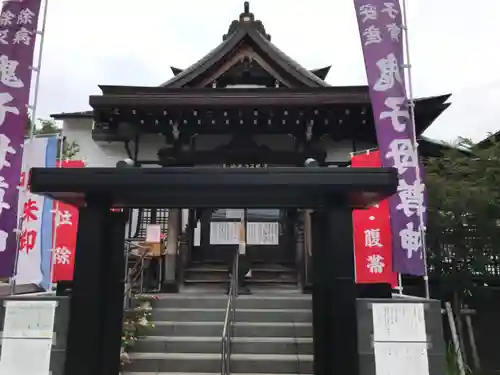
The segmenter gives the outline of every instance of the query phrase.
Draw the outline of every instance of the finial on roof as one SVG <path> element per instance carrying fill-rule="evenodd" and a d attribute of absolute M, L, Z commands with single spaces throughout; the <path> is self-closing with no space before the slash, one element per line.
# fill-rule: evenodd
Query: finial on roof
<path fill-rule="evenodd" d="M 249 1 L 244 1 L 244 11 L 239 15 L 239 19 L 232 22 L 229 28 L 228 33 L 223 36 L 223 41 L 230 37 L 229 36 L 233 34 L 242 27 L 246 27 L 247 28 L 252 27 L 264 36 L 267 40 L 271 39 L 270 35 L 266 34 L 264 26 L 261 21 L 255 19 L 254 14 L 250 12 L 250 5 Z"/>
<path fill-rule="evenodd" d="M 253 22 L 255 19 L 253 14 L 251 13 L 250 12 L 250 5 L 248 1 L 245 1 L 244 4 L 244 12 L 240 14 L 240 22 Z"/>

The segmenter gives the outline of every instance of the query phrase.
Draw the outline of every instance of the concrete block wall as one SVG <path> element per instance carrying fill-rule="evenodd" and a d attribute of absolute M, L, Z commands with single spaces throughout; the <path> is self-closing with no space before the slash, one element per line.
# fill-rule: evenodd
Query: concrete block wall
<path fill-rule="evenodd" d="M 430 375 L 440 375 L 446 373 L 446 348 L 443 335 L 441 312 L 441 305 L 439 301 L 432 300 L 395 298 L 391 300 L 383 299 L 358 299 L 358 335 L 359 343 L 360 375 L 376 375 L 375 366 L 375 358 L 373 342 L 374 329 L 373 324 L 373 304 L 382 303 L 424 303 L 424 308 L 426 325 L 427 341 Z M 0 332 L 3 332 L 5 313 L 4 301 L 13 300 L 36 301 L 43 300 L 58 301 L 58 306 L 56 307 L 54 333 L 50 369 L 52 375 L 63 375 L 67 331 L 69 319 L 69 297 L 41 296 L 33 297 L 12 297 L 0 298 Z M 0 343 L 0 356 L 1 354 L 1 341 Z"/>

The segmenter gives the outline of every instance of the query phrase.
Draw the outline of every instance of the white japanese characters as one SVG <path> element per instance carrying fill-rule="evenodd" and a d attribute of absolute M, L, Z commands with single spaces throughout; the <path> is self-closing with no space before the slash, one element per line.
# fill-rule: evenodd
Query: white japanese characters
<path fill-rule="evenodd" d="M 3 27 L 12 25 L 13 24 L 13 20 L 17 17 L 9 10 L 5 11 L 3 11 L 0 15 L 0 26 L 4 26 Z"/>
<path fill-rule="evenodd" d="M 378 247 L 383 247 L 380 236 L 380 229 L 376 228 L 378 229 L 367 229 L 364 231 L 365 237 L 365 247 L 369 248 Z"/>
<path fill-rule="evenodd" d="M 382 119 L 390 118 L 392 125 L 393 129 L 398 132 L 402 132 L 406 131 L 406 122 L 400 122 L 400 118 L 406 119 L 406 121 L 410 121 L 410 114 L 407 108 L 402 109 L 401 107 L 405 104 L 407 98 L 403 97 L 388 97 L 385 101 L 385 106 L 391 110 L 381 112 L 379 118 Z"/>
<path fill-rule="evenodd" d="M 55 248 L 53 252 L 56 265 L 57 264 L 66 265 L 70 264 L 71 258 L 71 250 L 69 249 L 65 246 L 60 246 Z"/>
<path fill-rule="evenodd" d="M 412 184 L 407 184 L 405 180 L 401 179 L 398 186 L 398 193 L 401 203 L 396 206 L 396 210 L 402 210 L 404 214 L 408 217 L 410 217 L 416 214 L 420 215 L 425 212 L 424 199 L 424 193 L 425 185 L 416 181 Z"/>
<path fill-rule="evenodd" d="M 404 174 L 409 168 L 416 168 L 418 165 L 418 155 L 412 141 L 409 139 L 394 139 L 389 145 L 389 150 L 384 157 L 387 159 L 393 159 L 393 165 L 398 171 L 400 175 Z"/>
<path fill-rule="evenodd" d="M 4 198 L 6 193 L 6 189 L 10 188 L 9 187 L 9 184 L 6 182 L 4 177 L 0 177 L 0 216 L 4 209 L 9 210 L 10 208 L 10 204 L 6 202 L 4 202 Z"/>
<path fill-rule="evenodd" d="M 403 26 L 397 23 L 402 21 L 398 17 L 400 13 L 398 9 L 395 8 L 395 2 L 385 2 L 382 8 L 379 12 L 376 6 L 371 4 L 366 4 L 359 7 L 359 16 L 360 14 L 362 24 L 368 23 L 368 21 L 380 21 L 378 16 L 388 16 L 391 21 L 390 23 L 385 25 L 385 28 L 391 41 L 399 42 Z M 383 35 L 380 29 L 377 26 L 373 25 L 368 26 L 362 34 L 366 39 L 364 43 L 365 46 L 375 43 L 380 43 L 383 39 Z"/>
<path fill-rule="evenodd" d="M 0 30 L 0 44 L 4 44 L 5 45 L 9 44 L 8 39 L 7 41 L 8 35 L 9 30 L 5 29 L 6 30 Z"/>
<path fill-rule="evenodd" d="M 5 167 L 10 167 L 11 163 L 7 160 L 8 155 L 11 155 L 16 154 L 16 150 L 10 145 L 11 141 L 6 135 L 2 134 L 0 134 L 0 172 Z"/>
<path fill-rule="evenodd" d="M 362 23 L 364 23 L 368 21 L 369 20 L 377 20 L 378 15 L 376 7 L 370 4 L 365 4 L 367 5 L 362 5 L 359 10 L 359 14 L 363 17 L 362 19 Z"/>
<path fill-rule="evenodd" d="M 14 44 L 23 44 L 27 46 L 31 45 L 31 41 L 33 33 L 27 29 L 23 27 L 16 32 L 12 42 Z"/>
<path fill-rule="evenodd" d="M 10 204 L 4 201 L 6 192 L 4 189 L 0 189 L 0 215 L 3 213 L 4 209 L 8 210 L 11 208 Z"/>
<path fill-rule="evenodd" d="M 376 91 L 381 91 L 385 92 L 393 88 L 396 83 L 399 83 L 400 85 L 404 85 L 403 77 L 401 73 L 401 69 L 396 57 L 392 52 L 385 57 L 378 60 L 376 64 L 380 72 L 380 76 L 372 88 Z"/>
<path fill-rule="evenodd" d="M 382 13 L 386 13 L 391 19 L 396 19 L 396 18 L 399 14 L 399 12 L 396 8 L 395 10 L 395 6 L 394 2 L 385 2 L 384 4 L 384 8 L 382 9 Z"/>
<path fill-rule="evenodd" d="M 406 228 L 401 230 L 399 234 L 401 241 L 401 248 L 407 251 L 407 258 L 410 259 L 412 258 L 414 253 L 419 252 L 421 259 L 423 255 L 421 250 L 422 244 L 422 231 L 419 227 L 414 229 L 414 223 L 410 222 L 406 224 Z"/>
<path fill-rule="evenodd" d="M 3 230 L 0 230 L 0 252 L 4 252 L 6 249 L 7 245 L 8 233 Z"/>
<path fill-rule="evenodd" d="M 35 15 L 34 11 L 33 13 L 29 8 L 25 8 L 20 11 L 18 16 L 17 19 L 17 24 L 20 25 L 25 25 L 32 24 L 33 22 L 33 18 Z"/>
<path fill-rule="evenodd" d="M 400 42 L 401 33 L 402 31 L 401 27 L 396 24 L 397 23 L 394 23 L 386 25 L 386 28 L 389 33 L 390 39 L 394 42 Z"/>
<path fill-rule="evenodd" d="M 0 44 L 9 45 L 7 44 L 30 46 L 37 31 L 33 27 L 33 23 L 35 15 L 33 11 L 28 8 L 23 8 L 17 16 L 9 10 L 5 11 L 0 14 Z"/>
<path fill-rule="evenodd" d="M 15 60 L 10 60 L 8 56 L 4 55 L 0 55 L 0 82 L 4 85 L 10 88 L 20 88 L 24 87 L 24 82 L 17 77 L 16 73 L 17 67 L 18 69 L 19 62 Z M 13 99 L 9 93 L 10 99 L 4 102 L 5 104 Z"/>
<path fill-rule="evenodd" d="M 375 274 L 379 274 L 383 273 L 385 266 L 386 266 L 384 262 L 384 257 L 378 254 L 375 254 L 371 255 L 366 258 L 367 262 L 366 268 L 367 267 L 370 273 Z"/>
<path fill-rule="evenodd" d="M 51 212 L 53 213 L 54 217 L 55 228 L 61 225 L 72 225 L 72 215 L 70 211 L 68 210 L 63 210 L 63 211 L 56 209 L 58 210 L 52 210 Z"/>
<path fill-rule="evenodd" d="M 363 35 L 365 38 L 364 44 L 365 46 L 376 43 L 380 43 L 382 42 L 382 38 L 380 29 L 374 25 L 370 25 L 363 33 Z"/>

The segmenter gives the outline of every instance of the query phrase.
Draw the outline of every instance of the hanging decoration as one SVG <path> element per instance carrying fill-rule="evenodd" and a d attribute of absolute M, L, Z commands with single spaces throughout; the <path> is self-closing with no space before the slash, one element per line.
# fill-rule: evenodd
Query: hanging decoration
<path fill-rule="evenodd" d="M 353 210 L 353 225 L 355 266 L 356 282 L 360 284 L 373 283 L 390 283 L 393 288 L 397 286 L 397 275 L 393 270 L 392 245 L 391 225 L 388 200 L 384 200 L 373 206 L 367 209 L 363 209 Z M 379 151 L 368 151 L 368 152 L 352 156 L 351 167 L 381 167 Z"/>

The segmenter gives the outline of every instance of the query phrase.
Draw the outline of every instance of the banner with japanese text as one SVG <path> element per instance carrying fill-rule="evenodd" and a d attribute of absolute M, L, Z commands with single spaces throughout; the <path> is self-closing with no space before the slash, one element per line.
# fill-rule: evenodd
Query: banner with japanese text
<path fill-rule="evenodd" d="M 64 281 L 73 279 L 73 275 L 75 254 L 78 223 L 78 209 L 70 205 L 60 202 L 54 201 L 53 205 L 53 228 L 55 228 L 53 234 L 54 238 L 53 265 L 53 269 L 52 282 Z M 85 163 L 80 160 L 70 160 L 62 162 L 62 168 L 81 168 L 85 167 Z"/>
<path fill-rule="evenodd" d="M 25 170 L 21 176 L 19 190 L 19 200 L 17 206 L 19 215 L 18 220 L 21 224 L 19 236 L 19 250 L 15 280 L 18 285 L 25 284 L 33 284 L 42 286 L 47 291 L 50 287 L 51 258 L 52 240 L 52 200 L 40 195 L 31 194 L 28 184 L 29 179 Z M 58 143 L 57 137 L 51 137 L 39 137 L 25 141 L 24 149 L 23 164 L 30 167 L 56 167 Z"/>
<path fill-rule="evenodd" d="M 374 120 L 382 166 L 396 168 L 399 174 L 399 185 L 396 194 L 389 199 L 393 248 L 394 271 L 399 273 L 419 276 L 425 274 L 425 262 L 423 258 L 423 242 L 422 235 L 424 204 L 424 186 L 418 173 L 419 161 L 414 136 L 415 129 L 410 114 L 410 107 L 406 93 L 402 33 L 403 29 L 401 9 L 398 0 L 354 0 L 365 64 Z"/>
<path fill-rule="evenodd" d="M 17 245 L 17 236 L 15 231 L 18 226 L 17 216 L 18 186 L 22 165 L 24 134 L 28 119 L 28 108 L 30 92 L 34 49 L 41 4 L 41 0 L 25 0 L 21 2 L 11 1 L 4 1 L 0 15 L 0 277 L 11 277 L 14 273 Z"/>
<path fill-rule="evenodd" d="M 389 283 L 393 287 L 397 287 L 397 273 L 393 272 L 391 227 L 388 200 L 385 200 L 372 207 L 365 209 L 353 210 L 353 224 L 355 267 L 356 283 Z M 377 150 L 370 152 L 359 154 L 353 156 L 351 162 L 352 167 L 381 167 L 380 154 Z"/>

